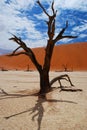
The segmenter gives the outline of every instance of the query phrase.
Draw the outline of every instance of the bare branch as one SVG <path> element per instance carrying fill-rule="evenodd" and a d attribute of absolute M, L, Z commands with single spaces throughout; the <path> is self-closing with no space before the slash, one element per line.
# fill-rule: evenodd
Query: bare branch
<path fill-rule="evenodd" d="M 51 8 L 52 8 L 53 14 L 55 13 L 54 10 L 54 0 L 53 0 Z"/>
<path fill-rule="evenodd" d="M 51 17 L 46 11 L 42 4 L 41 4 L 39 0 L 37 2 L 42 9 L 44 13 L 48 16 L 49 20 L 50 21 L 46 21 L 46 22 L 48 26 L 48 32 L 47 30 L 49 39 L 51 39 L 52 40 L 54 36 L 55 32 L 55 19 L 57 11 L 54 10 L 54 0 L 53 1 L 51 7 L 53 14 Z"/>
<path fill-rule="evenodd" d="M 62 89 L 62 85 L 60 81 L 60 80 L 64 79 L 63 80 L 69 81 L 71 86 L 74 86 L 71 81 L 69 76 L 67 74 L 61 75 L 52 79 L 50 82 L 51 87 L 53 83 L 57 81 L 59 81 L 60 86 Z"/>
<path fill-rule="evenodd" d="M 77 38 L 79 36 L 70 36 L 66 35 L 68 36 L 62 36 L 62 40 L 64 38 Z"/>
<path fill-rule="evenodd" d="M 13 53 L 14 53 L 19 49 L 22 47 L 20 46 L 14 50 Z"/>
<path fill-rule="evenodd" d="M 22 46 L 22 47 L 25 51 L 26 46 L 27 47 L 25 43 L 20 39 L 22 38 L 19 38 L 16 36 L 12 34 L 14 36 L 8 40 L 12 40 L 17 43 L 21 46 Z"/>
<path fill-rule="evenodd" d="M 54 0 L 53 1 L 51 7 L 53 14 L 54 15 L 56 16 L 57 10 L 55 12 L 54 7 Z"/>
<path fill-rule="evenodd" d="M 32 50 L 28 47 L 27 46 L 21 39 L 22 38 L 19 38 L 14 35 L 13 36 L 13 37 L 8 40 L 13 40 L 15 42 L 20 45 L 17 49 L 14 50 L 12 54 L 8 55 L 9 56 L 15 56 L 19 55 L 24 54 L 30 57 L 31 60 L 34 64 L 38 70 L 39 72 L 42 68 L 42 66 L 38 63 L 36 58 Z M 25 52 L 21 52 L 15 53 L 20 47 L 24 49 Z"/>
<path fill-rule="evenodd" d="M 77 38 L 77 36 L 70 36 L 66 35 L 68 36 L 63 36 L 63 35 L 65 31 L 68 27 L 68 21 L 66 21 L 66 25 L 65 28 L 63 28 L 54 40 L 55 43 L 60 40 L 64 38 Z"/>
<path fill-rule="evenodd" d="M 68 28 L 68 21 L 66 21 L 66 25 L 65 28 L 64 28 L 60 31 L 59 36 L 62 36 L 67 28 Z"/>
<path fill-rule="evenodd" d="M 66 21 L 66 24 L 65 28 L 62 29 L 55 39 L 55 41 L 58 41 L 61 36 L 62 39 L 62 36 L 65 31 L 68 27 L 68 21 Z"/>
<path fill-rule="evenodd" d="M 16 53 L 13 52 L 13 53 L 6 56 L 17 56 L 23 54 L 28 55 L 28 53 L 26 52 L 20 52 Z"/>
<path fill-rule="evenodd" d="M 12 53 L 13 54 L 9 54 L 6 56 L 15 56 L 15 52 L 17 56 L 17 54 L 16 51 L 22 47 L 20 45 L 19 47 L 15 49 Z"/>
<path fill-rule="evenodd" d="M 21 38 L 16 37 L 18 36 L 12 35 L 15 36 L 11 38 L 8 40 L 12 40 L 20 45 L 20 47 L 24 49 L 25 51 L 29 53 L 29 55 L 32 55 L 33 54 L 32 50 L 28 47 L 26 45 L 21 39 Z M 17 50 L 16 48 L 15 52 Z M 18 48 L 19 50 L 19 47 Z"/>
<path fill-rule="evenodd" d="M 37 2 L 42 9 L 45 14 L 49 17 L 49 15 L 46 11 L 44 7 L 42 5 L 39 0 Z"/>
<path fill-rule="evenodd" d="M 51 35 L 52 39 L 53 39 L 55 31 L 55 18 L 52 24 L 52 37 Z"/>
<path fill-rule="evenodd" d="M 56 15 L 54 13 L 54 15 L 49 17 L 49 21 L 47 22 L 48 28 L 48 35 L 50 40 L 52 40 L 54 36 L 55 32 L 55 19 Z"/>

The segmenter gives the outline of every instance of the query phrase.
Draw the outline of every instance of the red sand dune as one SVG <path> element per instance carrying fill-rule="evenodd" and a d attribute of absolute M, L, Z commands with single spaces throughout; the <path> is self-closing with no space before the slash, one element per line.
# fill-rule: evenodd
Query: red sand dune
<path fill-rule="evenodd" d="M 64 70 L 64 66 L 67 67 L 68 70 L 81 70 L 79 71 L 87 70 L 87 42 L 85 42 L 81 43 L 83 42 L 80 43 L 68 44 L 55 46 L 52 58 L 51 65 L 51 70 Z M 21 69 L 26 70 L 28 67 L 29 64 L 29 69 L 36 69 L 31 61 L 28 57 L 24 55 L 19 55 L 21 56 L 12 57 L 4 56 L 0 56 L 0 68 L 9 69 Z M 40 64 L 43 64 L 44 59 L 45 49 L 43 48 L 35 48 L 33 49 L 32 49 L 35 54 L 37 59 Z"/>

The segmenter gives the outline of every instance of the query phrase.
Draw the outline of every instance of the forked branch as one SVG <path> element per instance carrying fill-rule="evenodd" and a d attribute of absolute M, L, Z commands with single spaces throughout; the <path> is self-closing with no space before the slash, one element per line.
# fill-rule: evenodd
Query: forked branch
<path fill-rule="evenodd" d="M 62 29 L 58 35 L 58 36 L 62 36 L 67 28 L 68 28 L 68 21 L 66 21 L 66 25 L 65 28 Z"/>
<path fill-rule="evenodd" d="M 44 13 L 48 16 L 49 21 L 46 22 L 48 26 L 48 32 L 47 30 L 48 34 L 49 40 L 52 40 L 54 36 L 55 32 L 55 19 L 57 11 L 54 10 L 54 0 L 52 3 L 51 7 L 53 14 L 54 15 L 49 15 L 43 6 L 40 2 L 41 1 L 37 1 L 37 2 L 42 9 Z"/>
<path fill-rule="evenodd" d="M 77 38 L 77 36 L 75 36 L 69 35 L 71 36 L 67 35 L 63 36 L 63 35 L 65 31 L 68 27 L 68 21 L 66 21 L 66 25 L 60 32 L 56 37 L 54 40 L 55 43 L 60 40 L 64 38 Z"/>
<path fill-rule="evenodd" d="M 66 74 L 62 75 L 59 75 L 61 76 L 55 77 L 52 81 L 51 79 L 50 85 L 51 85 L 58 80 L 60 85 L 61 88 L 62 86 L 62 85 L 60 81 L 60 80 L 64 79 L 68 81 L 69 81 L 70 85 L 73 86 L 74 86 L 71 81 L 68 75 Z"/>
<path fill-rule="evenodd" d="M 70 88 L 66 88 L 61 84 L 61 80 L 65 80 L 69 82 L 71 86 L 74 86 L 71 81 L 70 77 L 66 74 L 62 75 L 61 75 L 57 77 L 56 77 L 50 81 L 51 88 L 53 84 L 57 81 L 59 82 L 60 86 L 61 87 L 57 87 L 61 89 L 61 91 L 72 91 L 70 92 L 82 91 L 82 89 Z"/>
<path fill-rule="evenodd" d="M 30 57 L 31 61 L 32 61 L 38 70 L 39 72 L 42 68 L 42 66 L 38 63 L 34 54 L 32 50 L 28 47 L 27 46 L 21 39 L 14 35 L 13 36 L 13 37 L 8 40 L 13 40 L 15 42 L 20 46 L 14 50 L 12 54 L 8 55 L 11 56 L 15 56 L 19 55 L 24 54 Z M 20 47 L 21 48 L 25 51 L 23 53 L 22 51 L 17 53 L 16 53 Z"/>

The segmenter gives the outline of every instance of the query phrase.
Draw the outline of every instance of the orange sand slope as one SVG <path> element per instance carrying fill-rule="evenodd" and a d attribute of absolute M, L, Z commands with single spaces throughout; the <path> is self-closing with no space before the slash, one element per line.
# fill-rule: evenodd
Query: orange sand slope
<path fill-rule="evenodd" d="M 85 42 L 81 43 L 83 42 L 80 43 L 68 44 L 55 46 L 52 58 L 51 65 L 51 70 L 64 70 L 65 66 L 68 70 L 87 70 L 87 59 L 86 61 L 87 53 L 87 42 Z M 26 70 L 29 66 L 29 69 L 35 69 L 34 65 L 33 64 L 29 58 L 30 57 L 28 57 L 24 55 L 19 55 L 21 56 L 12 57 L 4 56 L 0 56 L 0 68 L 9 69 L 22 69 Z M 40 64 L 43 64 L 45 51 L 45 48 L 36 48 L 32 49 L 35 54 L 37 59 Z"/>

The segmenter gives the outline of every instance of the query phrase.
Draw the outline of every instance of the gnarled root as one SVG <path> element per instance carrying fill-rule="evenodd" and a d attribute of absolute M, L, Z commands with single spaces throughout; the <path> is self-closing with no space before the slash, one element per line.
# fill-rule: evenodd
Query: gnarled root
<path fill-rule="evenodd" d="M 56 81 L 58 81 L 60 86 L 59 89 L 60 87 L 61 91 L 72 91 L 70 92 L 82 91 L 82 89 L 69 88 L 65 88 L 63 85 L 62 87 L 61 80 L 65 80 L 69 82 L 71 86 L 74 86 L 72 82 L 71 81 L 70 77 L 66 74 L 63 75 L 59 75 L 61 76 L 56 77 L 50 81 L 50 85 L 52 86 Z"/>

